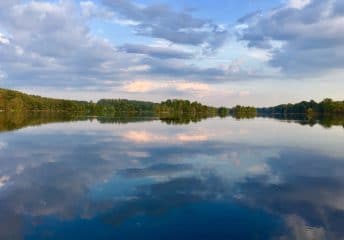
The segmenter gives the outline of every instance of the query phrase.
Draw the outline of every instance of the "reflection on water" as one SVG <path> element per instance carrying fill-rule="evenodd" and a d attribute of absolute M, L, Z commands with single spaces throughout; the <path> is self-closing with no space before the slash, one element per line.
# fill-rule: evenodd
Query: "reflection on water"
<path fill-rule="evenodd" d="M 28 126 L 37 126 L 48 123 L 57 122 L 63 122 L 77 120 L 84 120 L 88 118 L 82 116 L 72 115 L 65 113 L 58 113 L 36 112 L 24 112 L 26 113 L 14 112 L 8 113 L 0 112 L 0 132 L 14 130 L 22 128 Z"/>
<path fill-rule="evenodd" d="M 331 115 L 313 116 L 302 114 L 294 114 L 286 115 L 280 114 L 276 114 L 274 115 L 265 115 L 261 116 L 264 117 L 273 118 L 290 122 L 295 122 L 304 125 L 308 125 L 313 126 L 317 124 L 318 124 L 326 128 L 329 128 L 333 126 L 342 126 L 344 129 L 344 116 L 342 115 Z"/>
<path fill-rule="evenodd" d="M 154 117 L 134 118 L 91 118 L 40 114 L 36 116 L 0 116 L 0 235 L 0 239 L 307 239 L 344 239 L 344 211 L 344 132 L 342 126 L 324 127 L 318 124 L 311 126 L 298 124 L 299 120 L 286 122 L 262 118 L 239 120 L 231 118 L 213 118 L 189 125 L 168 125 Z M 32 128 L 22 128 L 31 125 L 41 126 Z M 179 120 L 174 123 L 186 123 Z M 15 129 L 20 131 L 5 132 Z"/>
<path fill-rule="evenodd" d="M 169 124 L 176 124 L 174 125 L 196 123 L 211 117 L 216 117 L 203 114 L 195 114 L 187 115 L 189 114 L 173 115 L 163 115 L 157 116 L 153 113 L 135 114 L 125 114 L 113 116 L 87 116 L 69 113 L 67 112 L 9 112 L 11 113 L 0 112 L 0 132 L 16 130 L 22 128 L 29 126 L 38 126 L 43 124 L 60 122 L 75 121 L 92 120 L 96 120 L 101 123 L 114 123 L 123 124 L 137 122 L 150 121 L 158 119 L 162 122 Z"/>
<path fill-rule="evenodd" d="M 8 113 L 0 112 L 0 132 L 7 131 L 11 131 L 30 126 L 37 126 L 50 123 L 63 122 L 82 121 L 89 120 L 91 121 L 96 120 L 101 123 L 111 123 L 122 124 L 138 122 L 158 120 L 169 125 L 180 125 L 184 124 L 187 125 L 193 123 L 197 123 L 203 120 L 216 117 L 203 114 L 196 114 L 187 115 L 189 114 L 173 115 L 163 115 L 157 116 L 152 113 L 109 116 L 87 116 L 74 114 L 63 112 L 30 112 L 22 113 L 18 112 Z M 303 114 L 287 115 L 277 115 L 263 115 L 259 117 L 277 119 L 282 121 L 298 123 L 302 125 L 308 125 L 313 126 L 318 124 L 326 128 L 329 128 L 333 126 L 344 126 L 344 116 L 336 116 L 338 115 L 311 117 Z M 237 120 L 253 119 L 257 117 L 248 115 L 246 116 L 233 115 L 232 117 Z M 218 117 L 225 118 L 230 116 L 219 115 Z"/>

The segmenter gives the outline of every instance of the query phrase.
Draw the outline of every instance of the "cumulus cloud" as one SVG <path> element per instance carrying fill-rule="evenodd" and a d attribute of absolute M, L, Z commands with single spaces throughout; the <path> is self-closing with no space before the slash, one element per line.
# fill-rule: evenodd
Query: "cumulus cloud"
<path fill-rule="evenodd" d="M 8 38 L 6 38 L 0 31 L 0 44 L 9 44 L 10 42 Z"/>
<path fill-rule="evenodd" d="M 168 40 L 174 43 L 201 46 L 212 51 L 217 49 L 223 45 L 228 35 L 228 31 L 220 25 L 216 24 L 209 20 L 194 17 L 188 12 L 183 11 L 181 12 L 176 11 L 167 5 L 162 4 L 142 5 L 129 0 L 104 0 L 104 3 L 115 12 L 127 20 L 138 22 L 134 27 L 137 34 L 147 36 Z"/>
<path fill-rule="evenodd" d="M 209 85 L 247 79 L 259 80 L 280 77 L 280 72 L 296 74 L 323 71 L 330 69 L 342 69 L 344 61 L 344 43 L 341 37 L 344 33 L 344 4 L 337 0 L 330 1 L 294 0 L 287 1 L 283 6 L 265 13 L 260 10 L 250 13 L 239 19 L 234 29 L 238 33 L 239 43 L 233 40 L 234 47 L 222 48 L 227 43 L 228 27 L 214 22 L 213 20 L 197 17 L 190 11 L 178 9 L 166 4 L 139 4 L 134 1 L 114 0 L 94 1 L 13 1 L 5 0 L 0 2 L 0 80 L 4 87 L 32 89 L 39 95 L 38 88 L 60 91 L 69 89 L 78 93 L 91 90 L 100 92 L 122 90 L 127 93 L 141 93 L 173 90 L 177 93 L 190 93 L 195 92 L 210 93 Z M 111 31 L 111 27 L 127 31 L 123 36 L 115 36 Z M 245 57 L 234 55 L 243 50 Z M 247 43 L 249 50 L 241 45 Z M 133 37 L 128 44 L 128 36 Z M 211 58 L 206 53 L 214 53 Z M 150 79 L 144 81 L 136 79 Z"/>
<path fill-rule="evenodd" d="M 149 73 L 152 75 L 165 76 L 175 79 L 185 78 L 196 81 L 211 82 L 217 82 L 221 81 L 230 80 L 230 76 L 228 76 L 226 70 L 219 67 L 200 67 L 194 64 L 187 63 L 174 59 L 166 59 L 164 62 L 159 59 L 150 58 L 146 58 L 142 60 L 142 64 L 147 64 L 151 66 Z"/>
<path fill-rule="evenodd" d="M 190 90 L 203 91 L 207 90 L 205 85 L 184 83 L 186 81 L 213 83 L 243 79 L 242 72 L 233 72 L 214 64 L 207 66 L 198 65 L 198 57 L 203 56 L 204 51 L 214 51 L 223 45 L 227 36 L 227 30 L 223 27 L 205 19 L 195 17 L 189 12 L 175 10 L 167 5 L 139 5 L 130 1 L 107 1 L 103 4 L 91 1 L 72 2 L 60 0 L 52 2 L 38 1 L 1 1 L 0 12 L 0 77 L 5 87 L 30 88 L 68 89 L 82 91 L 95 90 L 100 91 L 117 89 L 124 82 L 132 81 L 138 78 L 148 79 L 162 85 L 164 81 L 179 81 L 183 83 L 173 86 L 176 91 L 183 92 Z M 133 27 L 138 35 L 152 37 L 154 43 L 138 43 L 134 44 L 124 43 L 117 47 L 112 40 L 101 37 L 91 27 L 91 21 L 95 18 L 105 18 L 108 24 L 112 25 L 127 22 L 127 27 Z M 139 88 L 144 92 L 148 90 L 147 83 L 139 86 L 135 83 L 127 88 L 128 92 L 133 92 Z M 159 86 L 154 89 L 166 89 Z"/>
<path fill-rule="evenodd" d="M 114 81 L 125 77 L 119 69 L 125 68 L 134 62 L 126 55 L 119 52 L 106 40 L 93 36 L 88 28 L 83 21 L 83 17 L 77 13 L 77 6 L 67 1 L 60 1 L 56 3 L 34 1 L 15 5 L 7 4 L 7 11 L 0 12 L 0 27 L 4 29 L 11 37 L 7 37 L 2 34 L 0 38 L 0 63 L 7 75 L 11 84 L 15 86 L 30 86 L 34 85 L 45 86 L 87 86 L 97 83 L 101 85 L 103 81 L 110 80 Z"/>
<path fill-rule="evenodd" d="M 279 8 L 271 10 L 253 21 L 247 21 L 245 27 L 239 29 L 239 39 L 246 42 L 251 47 L 270 50 L 271 58 L 268 62 L 274 67 L 279 68 L 285 73 L 300 74 L 306 74 L 329 70 L 342 68 L 344 63 L 344 43 L 343 39 L 344 31 L 344 11 L 339 11 L 344 4 L 339 0 L 326 0 L 322 1 L 300 0 L 291 0 L 286 4 Z"/>
<path fill-rule="evenodd" d="M 8 176 L 4 175 L 6 176 L 1 176 L 0 179 L 0 189 L 6 185 L 6 184 L 9 180 L 10 179 L 9 176 Z"/>

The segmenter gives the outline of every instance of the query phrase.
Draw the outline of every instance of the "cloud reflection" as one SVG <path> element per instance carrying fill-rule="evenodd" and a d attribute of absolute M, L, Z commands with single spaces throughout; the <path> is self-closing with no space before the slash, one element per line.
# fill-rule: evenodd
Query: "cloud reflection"
<path fill-rule="evenodd" d="M 199 204 L 221 203 L 230 208 L 231 216 L 254 219 L 253 215 L 259 217 L 261 224 L 260 229 L 245 225 L 245 231 L 229 225 L 221 230 L 239 234 L 257 231 L 268 232 L 263 239 L 340 239 L 344 237 L 344 233 L 342 229 L 344 216 L 344 165 L 343 158 L 331 156 L 325 152 L 291 144 L 266 138 L 262 145 L 260 136 L 266 135 L 266 129 L 253 125 L 243 138 L 239 133 L 235 138 L 232 133 L 239 129 L 237 125 L 247 128 L 246 122 L 230 122 L 226 121 L 215 122 L 206 121 L 201 124 L 186 126 L 168 126 L 158 122 L 123 125 L 102 125 L 96 122 L 80 123 L 54 126 L 50 129 L 35 128 L 28 131 L 10 132 L 6 138 L 7 146 L 6 151 L 0 151 L 0 238 L 21 239 L 26 230 L 39 231 L 39 226 L 50 227 L 47 219 L 55 219 L 60 224 L 71 224 L 78 221 L 110 226 L 108 231 L 122 230 L 129 220 L 141 217 L 149 221 L 149 216 L 160 220 L 178 209 Z M 218 217 L 224 217 L 228 220 L 230 216 L 214 210 Z M 291 125 L 290 130 L 298 132 L 300 126 Z M 187 219 L 190 213 L 185 211 L 180 219 Z M 338 132 L 325 132 L 335 137 Z M 276 225 L 283 220 L 283 227 Z M 321 134 L 328 130 L 320 128 Z M 212 135 L 208 129 L 218 133 Z M 243 209 L 241 213 L 232 209 Z M 203 218 L 211 217 L 208 212 Z"/>
<path fill-rule="evenodd" d="M 300 150 L 291 150 L 283 151 L 278 158 L 271 158 L 267 163 L 273 172 L 277 172 L 281 175 L 284 181 L 276 185 L 266 184 L 268 180 L 268 175 L 249 176 L 243 183 L 239 184 L 240 188 L 241 200 L 251 205 L 269 210 L 285 216 L 287 225 L 292 229 L 293 239 L 340 239 L 344 236 L 344 232 L 341 227 L 344 223 L 343 219 L 344 213 L 344 180 L 340 172 L 344 172 L 344 162 L 340 159 L 333 158 L 317 153 Z"/>

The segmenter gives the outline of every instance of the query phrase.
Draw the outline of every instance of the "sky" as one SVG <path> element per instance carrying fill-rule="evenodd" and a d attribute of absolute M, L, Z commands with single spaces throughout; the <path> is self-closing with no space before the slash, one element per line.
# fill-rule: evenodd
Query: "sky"
<path fill-rule="evenodd" d="M 327 97 L 342 100 L 344 87 L 344 1 L 340 0 L 176 0 L 90 0 L 86 1 L 68 0 L 37 1 L 27 0 L 0 0 L 0 87 L 20 90 L 28 93 L 51 97 L 86 100 L 96 100 L 102 98 L 122 98 L 154 101 L 158 102 L 170 98 L 180 98 L 192 100 L 216 106 L 233 106 L 237 104 L 263 106 L 313 99 L 319 101 Z"/>

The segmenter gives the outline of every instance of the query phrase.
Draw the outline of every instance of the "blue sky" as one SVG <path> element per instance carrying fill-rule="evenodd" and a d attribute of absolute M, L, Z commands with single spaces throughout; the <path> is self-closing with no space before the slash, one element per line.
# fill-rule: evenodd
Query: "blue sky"
<path fill-rule="evenodd" d="M 344 31 L 344 2 L 339 0 L 248 0 L 190 1 L 145 0 L 43 1 L 2 0 L 0 4 L 0 86 L 47 96 L 92 100 L 103 98 L 124 98 L 160 101 L 169 98 L 184 98 L 218 106 L 223 105 L 247 104 L 260 106 L 311 99 L 320 100 L 326 97 L 337 99 L 343 99 Z"/>

